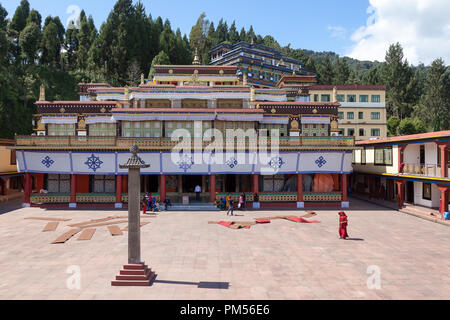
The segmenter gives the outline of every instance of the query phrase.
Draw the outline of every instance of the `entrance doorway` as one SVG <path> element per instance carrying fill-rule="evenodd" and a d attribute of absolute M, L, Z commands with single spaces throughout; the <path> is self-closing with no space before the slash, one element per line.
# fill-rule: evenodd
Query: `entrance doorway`
<path fill-rule="evenodd" d="M 145 192 L 155 193 L 159 192 L 159 176 L 157 175 L 141 175 L 141 192 L 147 193 Z"/>
<path fill-rule="evenodd" d="M 405 201 L 409 203 L 414 203 L 414 182 L 410 181 L 407 181 L 406 184 L 406 197 Z"/>

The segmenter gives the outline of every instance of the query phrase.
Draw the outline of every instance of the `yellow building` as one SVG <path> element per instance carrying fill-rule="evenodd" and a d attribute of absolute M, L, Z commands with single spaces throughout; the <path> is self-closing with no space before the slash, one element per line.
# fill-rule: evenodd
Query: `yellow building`
<path fill-rule="evenodd" d="M 339 108 L 339 124 L 340 134 L 346 136 L 354 136 L 356 140 L 360 140 L 379 139 L 387 137 L 386 93 L 385 86 L 342 85 L 335 86 L 331 85 L 316 85 L 309 87 L 310 101 L 319 102 L 339 102 L 341 106 Z"/>
<path fill-rule="evenodd" d="M 22 189 L 22 182 L 23 174 L 17 172 L 16 155 L 15 149 L 14 151 L 7 148 L 15 145 L 14 140 L 0 139 L 0 202 L 6 201 L 21 196 L 20 190 Z"/>

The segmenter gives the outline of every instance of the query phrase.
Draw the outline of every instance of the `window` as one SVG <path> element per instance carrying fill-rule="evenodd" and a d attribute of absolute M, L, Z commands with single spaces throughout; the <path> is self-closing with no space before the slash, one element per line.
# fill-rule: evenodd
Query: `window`
<path fill-rule="evenodd" d="M 356 162 L 356 154 L 355 150 L 353 150 L 352 155 L 352 164 L 355 164 Z"/>
<path fill-rule="evenodd" d="M 16 159 L 16 152 L 15 150 L 11 150 L 10 157 L 10 163 L 11 165 L 15 165 L 17 164 Z"/>
<path fill-rule="evenodd" d="M 344 119 L 344 112 L 338 112 L 339 119 Z"/>
<path fill-rule="evenodd" d="M 347 119 L 352 120 L 354 119 L 354 112 L 347 112 Z"/>
<path fill-rule="evenodd" d="M 371 119 L 374 120 L 380 120 L 380 112 L 371 112 Z"/>
<path fill-rule="evenodd" d="M 340 102 L 345 102 L 345 95 L 337 95 L 337 101 Z"/>
<path fill-rule="evenodd" d="M 431 200 L 431 184 L 427 183 L 422 183 L 423 187 L 422 194 L 422 198 L 425 200 Z"/>
<path fill-rule="evenodd" d="M 112 123 L 107 124 L 105 123 L 98 123 L 96 124 L 90 124 L 88 125 L 89 133 L 90 136 L 115 136 L 116 134 L 116 125 Z"/>
<path fill-rule="evenodd" d="M 347 95 L 347 102 L 356 102 L 356 95 Z"/>
<path fill-rule="evenodd" d="M 359 112 L 358 114 L 358 118 L 359 120 L 363 120 L 364 118 L 364 113 L 363 112 Z"/>
<path fill-rule="evenodd" d="M 375 137 L 379 137 L 380 135 L 380 129 L 371 129 L 371 136 Z"/>
<path fill-rule="evenodd" d="M 48 174 L 47 179 L 47 185 L 46 189 L 47 189 L 49 193 L 70 193 L 70 175 Z"/>
<path fill-rule="evenodd" d="M 95 175 L 90 177 L 92 177 L 92 192 L 95 193 L 114 193 L 115 191 L 115 176 L 113 175 Z"/>
<path fill-rule="evenodd" d="M 62 136 L 75 135 L 75 125 L 73 124 L 49 124 L 48 127 L 48 135 L 53 136 Z"/>
<path fill-rule="evenodd" d="M 361 164 L 365 165 L 366 163 L 366 150 L 365 148 L 361 150 Z"/>
<path fill-rule="evenodd" d="M 369 101 L 368 95 L 360 95 L 359 98 L 359 102 L 365 103 Z"/>
<path fill-rule="evenodd" d="M 314 102 L 318 102 L 319 100 L 319 95 L 318 94 L 314 94 Z"/>
<path fill-rule="evenodd" d="M 321 97 L 321 102 L 330 102 L 330 95 L 328 94 L 322 94 Z"/>
<path fill-rule="evenodd" d="M 377 147 L 379 148 L 375 148 L 375 165 L 383 165 L 392 166 L 392 147 Z"/>
<path fill-rule="evenodd" d="M 379 103 L 381 101 L 380 96 L 381 95 L 372 95 L 371 98 L 371 102 L 374 103 Z"/>
<path fill-rule="evenodd" d="M 348 131 L 348 136 L 354 136 L 355 132 L 355 129 L 351 128 L 349 128 Z"/>
<path fill-rule="evenodd" d="M 359 136 L 361 137 L 365 136 L 365 130 L 363 129 L 359 129 Z"/>

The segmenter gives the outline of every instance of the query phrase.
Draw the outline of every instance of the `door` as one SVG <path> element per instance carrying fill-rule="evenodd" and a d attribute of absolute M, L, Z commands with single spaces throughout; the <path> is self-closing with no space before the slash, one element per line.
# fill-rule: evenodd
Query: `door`
<path fill-rule="evenodd" d="M 405 201 L 409 203 L 414 203 L 414 182 L 410 181 L 407 181 L 406 184 L 406 197 Z"/>

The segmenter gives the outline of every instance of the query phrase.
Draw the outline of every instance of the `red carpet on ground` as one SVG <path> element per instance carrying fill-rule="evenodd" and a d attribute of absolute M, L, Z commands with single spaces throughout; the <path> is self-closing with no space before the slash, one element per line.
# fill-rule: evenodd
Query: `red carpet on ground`
<path fill-rule="evenodd" d="M 271 222 L 270 219 L 258 219 L 257 218 L 256 223 L 263 224 L 269 223 Z"/>
<path fill-rule="evenodd" d="M 309 220 L 304 219 L 300 217 L 291 217 L 287 218 L 287 219 L 294 222 L 303 223 L 320 223 L 320 221 L 314 220 L 309 221 Z"/>

